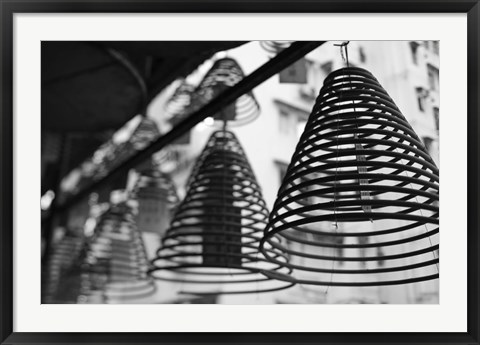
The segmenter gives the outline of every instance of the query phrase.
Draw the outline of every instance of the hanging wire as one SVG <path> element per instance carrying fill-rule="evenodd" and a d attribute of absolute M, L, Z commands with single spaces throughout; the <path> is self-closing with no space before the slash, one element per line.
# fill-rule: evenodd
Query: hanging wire
<path fill-rule="evenodd" d="M 338 222 L 336 212 L 337 194 L 336 196 L 337 190 L 338 164 L 339 156 L 339 130 L 340 132 L 339 126 L 340 120 L 339 118 L 340 110 L 338 110 L 337 115 L 337 119 L 336 123 L 337 127 L 336 144 L 336 160 L 337 162 L 335 171 L 334 194 L 334 210 L 335 220 L 334 229 L 336 234 L 338 234 Z M 340 54 L 342 59 L 346 64 L 349 68 L 348 47 L 350 41 L 346 41 L 340 44 L 334 44 L 334 46 L 338 46 L 340 49 Z M 330 279 L 330 283 L 327 287 L 325 293 L 327 294 L 333 279 L 335 263 L 337 258 L 335 248 L 334 250 L 332 266 L 332 271 Z M 340 99 L 343 100 L 344 92 L 343 86 L 340 92 Z M 342 81 L 342 85 L 346 83 L 343 79 Z M 358 124 L 356 124 L 357 128 L 358 130 Z M 354 107 L 354 113 L 355 111 L 355 105 Z M 355 104 L 354 101 L 351 103 Z"/>
<path fill-rule="evenodd" d="M 351 67 L 349 65 L 348 50 L 348 46 L 350 42 L 351 41 L 344 41 L 343 43 L 339 44 L 334 44 L 334 46 L 336 46 L 340 47 L 340 53 L 342 58 L 344 62 L 346 62 L 347 67 Z"/>
<path fill-rule="evenodd" d="M 334 229 L 336 234 L 338 234 L 338 223 L 336 211 L 337 197 L 337 185 L 338 171 L 339 149 L 339 126 L 340 118 L 339 120 L 340 108 L 337 112 L 336 131 L 337 129 L 336 142 L 336 155 L 335 174 L 333 195 L 334 207 L 333 211 L 334 213 Z M 349 40 L 340 44 L 333 44 L 340 47 L 340 53 L 343 60 L 346 61 L 347 66 L 349 66 L 348 57 L 348 48 Z M 336 255 L 335 249 L 333 249 L 333 255 L 332 266 L 331 270 L 330 281 L 325 290 L 325 294 L 329 294 L 328 293 L 330 286 L 333 281 L 333 277 L 335 269 Z M 343 99 L 343 86 L 340 92 L 340 99 Z M 345 83 L 342 79 L 342 85 Z M 343 51 L 345 50 L 345 56 Z"/>

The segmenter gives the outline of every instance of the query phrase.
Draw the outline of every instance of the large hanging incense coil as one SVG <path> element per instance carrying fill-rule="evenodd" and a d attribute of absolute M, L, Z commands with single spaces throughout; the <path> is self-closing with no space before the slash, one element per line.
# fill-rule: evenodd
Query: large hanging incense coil
<path fill-rule="evenodd" d="M 135 225 L 133 216 L 126 205 L 113 205 L 101 218 L 92 239 L 87 248 L 84 266 L 84 278 L 82 295 L 78 301 L 85 303 L 120 303 L 137 302 L 153 295 L 156 289 L 153 280 L 146 274 L 149 267 L 141 236 Z"/>
<path fill-rule="evenodd" d="M 266 272 L 267 276 L 298 283 L 331 286 L 375 286 L 411 283 L 438 278 L 439 211 L 438 207 L 439 171 L 423 144 L 392 100 L 371 73 L 359 68 L 345 68 L 332 73 L 326 78 L 282 183 L 262 241 L 261 251 L 273 262 L 294 270 L 294 276 L 288 277 Z M 284 239 L 287 245 L 272 241 L 274 247 L 289 255 L 290 261 L 284 264 L 264 249 L 264 243 L 275 238 Z"/>
<path fill-rule="evenodd" d="M 195 101 L 202 105 L 206 104 L 215 98 L 227 89 L 235 85 L 244 78 L 244 72 L 236 61 L 231 58 L 224 58 L 216 61 L 212 67 L 200 83 L 195 91 Z M 260 107 L 252 92 L 248 92 L 240 97 L 233 103 L 224 108 L 212 118 L 221 123 L 227 120 L 229 125 L 243 125 L 251 122 L 259 116 L 260 112 Z"/>
<path fill-rule="evenodd" d="M 253 293 L 275 291 L 291 286 L 291 283 L 284 283 L 270 279 L 261 274 L 263 269 L 288 274 L 290 270 L 282 267 L 287 261 L 286 257 L 268 243 L 264 248 L 267 253 L 283 264 L 271 264 L 257 249 L 268 219 L 268 212 L 257 182 L 241 146 L 234 134 L 228 131 L 217 131 L 212 134 L 194 167 L 188 183 L 188 190 L 185 198 L 178 208 L 153 262 L 154 268 L 151 273 L 155 278 L 182 283 L 182 293 L 201 294 L 218 294 Z"/>

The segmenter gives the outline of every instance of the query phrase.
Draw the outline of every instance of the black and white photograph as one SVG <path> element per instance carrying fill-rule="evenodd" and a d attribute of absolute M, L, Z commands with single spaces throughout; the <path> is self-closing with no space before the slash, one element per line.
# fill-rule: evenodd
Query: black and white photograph
<path fill-rule="evenodd" d="M 41 283 L 41 304 L 229 304 L 233 305 L 308 304 L 440 304 L 439 158 L 440 102 L 440 40 L 245 41 L 41 41 L 41 258 Z"/>

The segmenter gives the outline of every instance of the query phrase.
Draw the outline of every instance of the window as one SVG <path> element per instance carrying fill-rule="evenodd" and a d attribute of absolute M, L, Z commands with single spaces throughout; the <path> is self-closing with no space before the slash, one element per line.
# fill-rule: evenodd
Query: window
<path fill-rule="evenodd" d="M 279 132 L 286 135 L 293 136 L 298 139 L 297 133 L 299 129 L 298 124 L 301 121 L 306 121 L 309 115 L 309 112 L 294 105 L 285 102 L 280 100 L 274 100 L 274 102 L 277 107 L 279 116 L 278 119 L 279 128 Z"/>
<path fill-rule="evenodd" d="M 287 172 L 288 166 L 287 164 L 282 162 L 277 161 L 274 163 L 276 163 L 278 170 L 279 174 L 279 178 L 280 184 L 281 184 Z"/>
<path fill-rule="evenodd" d="M 437 90 L 439 85 L 439 70 L 435 67 L 429 64 L 427 64 L 428 81 L 430 89 L 433 90 Z"/>
<path fill-rule="evenodd" d="M 283 109 L 281 109 L 279 113 L 279 129 L 281 133 L 288 134 L 290 130 L 290 116 L 289 112 Z"/>
<path fill-rule="evenodd" d="M 342 245 L 344 244 L 344 237 L 342 236 L 339 236 L 335 237 L 335 244 L 339 246 L 335 249 L 336 260 L 337 259 L 340 265 L 343 265 L 343 260 L 340 258 L 343 258 L 344 254 L 344 249 Z"/>
<path fill-rule="evenodd" d="M 412 59 L 414 63 L 414 64 L 418 64 L 418 50 L 419 44 L 417 42 L 413 41 L 411 42 L 410 43 L 410 47 L 412 55 Z"/>
<path fill-rule="evenodd" d="M 377 251 L 376 256 L 380 258 L 377 262 L 377 263 L 379 267 L 383 267 L 385 263 L 385 261 L 382 257 L 385 255 L 382 249 L 382 248 L 378 247 L 380 248 L 377 248 Z"/>
<path fill-rule="evenodd" d="M 364 47 L 359 47 L 359 59 L 361 63 L 365 63 L 366 61 L 366 57 L 365 52 L 363 48 Z"/>
<path fill-rule="evenodd" d="M 307 197 L 304 196 L 300 199 L 296 201 L 304 205 L 311 205 L 315 204 L 315 196 L 311 196 Z M 305 183 L 309 183 L 310 179 L 312 179 L 316 177 L 314 173 L 313 175 L 309 176 L 309 178 L 304 176 L 300 178 L 301 179 L 295 181 L 296 184 Z M 301 194 L 310 192 L 315 188 L 311 185 L 308 186 L 300 188 Z"/>
<path fill-rule="evenodd" d="M 434 107 L 433 109 L 433 113 L 435 122 L 436 130 L 439 131 L 439 109 L 438 107 Z"/>
<path fill-rule="evenodd" d="M 432 46 L 434 54 L 439 55 L 439 41 L 433 41 L 432 44 Z"/>
<path fill-rule="evenodd" d="M 302 58 L 294 62 L 284 69 L 279 73 L 279 79 L 280 83 L 306 84 L 308 81 L 308 67 L 309 63 L 307 62 L 305 58 Z"/>
<path fill-rule="evenodd" d="M 299 87 L 299 92 L 301 97 L 311 102 L 315 100 L 316 96 L 318 95 L 318 91 L 323 82 L 325 76 L 322 71 L 319 64 L 311 60 L 306 59 L 307 77 L 307 82 Z"/>
<path fill-rule="evenodd" d="M 326 63 L 325 63 L 320 66 L 321 70 L 327 75 L 331 73 L 333 69 L 333 63 L 334 62 L 330 61 Z"/>
<path fill-rule="evenodd" d="M 433 139 L 429 137 L 422 137 L 422 140 L 428 153 L 430 153 L 432 148 Z"/>
<path fill-rule="evenodd" d="M 418 87 L 416 89 L 416 94 L 418 105 L 419 110 L 423 112 L 425 111 L 425 99 L 426 97 L 424 88 Z"/>
<path fill-rule="evenodd" d="M 320 172 L 308 172 L 307 174 L 300 177 L 293 182 L 297 185 L 304 184 L 302 187 L 297 187 L 302 195 L 302 198 L 296 201 L 304 205 L 312 205 L 321 202 L 325 202 L 325 195 L 319 194 L 318 191 L 319 188 L 318 179 L 324 178 L 326 176 Z M 311 193 L 311 195 L 307 196 L 303 193 Z"/>

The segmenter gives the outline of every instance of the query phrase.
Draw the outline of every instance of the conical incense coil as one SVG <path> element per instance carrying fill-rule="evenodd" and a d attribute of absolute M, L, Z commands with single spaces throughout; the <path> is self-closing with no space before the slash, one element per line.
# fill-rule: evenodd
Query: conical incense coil
<path fill-rule="evenodd" d="M 161 192 L 155 195 L 158 197 L 160 197 L 170 204 L 172 207 L 179 203 L 179 199 L 176 188 L 171 179 L 168 175 L 153 167 L 146 169 L 140 171 L 140 175 L 135 185 L 133 192 L 134 196 L 138 197 L 152 190 L 161 191 Z"/>
<path fill-rule="evenodd" d="M 184 80 L 176 89 L 166 103 L 164 107 L 166 117 L 171 125 L 175 126 L 186 118 L 201 106 L 197 99 L 199 97 L 195 97 L 195 86 L 188 83 Z M 187 132 L 171 144 L 190 144 L 190 132 Z"/>
<path fill-rule="evenodd" d="M 306 284 L 333 286 L 373 286 L 411 283 L 438 278 L 439 211 L 438 207 L 439 171 L 422 142 L 387 93 L 370 72 L 357 68 L 346 68 L 331 73 L 326 79 L 298 144 L 279 191 L 262 244 L 277 237 L 286 240 L 287 246 L 273 241 L 273 246 L 289 255 L 290 263 L 283 263 L 273 257 L 262 246 L 262 252 L 273 262 L 294 269 L 292 277 L 274 275 L 276 278 Z"/>
<path fill-rule="evenodd" d="M 116 167 L 157 139 L 160 135 L 158 127 L 154 120 L 146 117 L 142 117 L 139 123 L 131 133 L 128 139 L 118 144 L 112 139 L 104 145 L 99 155 L 104 157 L 98 160 L 101 160 L 97 169 L 99 173 L 98 178 L 103 176 Z M 127 129 L 124 125 L 123 130 Z"/>
<path fill-rule="evenodd" d="M 86 279 L 84 283 L 83 299 L 89 304 L 89 299 L 99 298 L 98 302 L 119 303 L 133 301 L 151 296 L 155 293 L 155 284 L 147 274 L 149 267 L 141 236 L 134 223 L 133 216 L 125 205 L 114 205 L 103 215 L 88 246 L 84 266 L 84 275 Z"/>
<path fill-rule="evenodd" d="M 212 67 L 200 83 L 195 91 L 194 102 L 203 105 L 211 101 L 227 89 L 233 86 L 239 82 L 244 78 L 244 72 L 236 61 L 230 58 L 224 58 L 216 61 Z M 227 106 L 214 116 L 214 119 L 221 122 L 228 121 L 228 125 L 243 125 L 251 122 L 259 116 L 260 112 L 260 107 L 252 92 L 249 92 L 239 97 L 234 103 Z"/>
<path fill-rule="evenodd" d="M 183 80 L 179 86 L 178 86 L 165 104 L 164 108 L 165 114 L 170 119 L 180 116 L 188 115 L 193 109 L 193 97 L 195 89 L 195 86 Z"/>
<path fill-rule="evenodd" d="M 216 294 L 253 293 L 281 290 L 292 285 L 267 278 L 260 271 L 266 270 L 288 274 L 290 269 L 268 262 L 258 250 L 258 246 L 268 219 L 268 212 L 259 186 L 243 150 L 234 134 L 228 131 L 218 131 L 213 133 L 193 168 L 189 182 L 186 196 L 178 208 L 153 262 L 154 267 L 152 274 L 155 278 L 183 283 L 182 293 L 203 294 Z M 268 243 L 264 248 L 266 252 L 284 265 L 287 259 L 280 251 L 276 250 Z"/>
<path fill-rule="evenodd" d="M 136 200 L 138 204 L 138 212 L 136 216 L 136 223 L 139 230 L 143 232 L 151 232 L 159 234 L 161 236 L 168 227 L 173 214 L 174 209 L 178 205 L 179 199 L 176 188 L 169 176 L 161 172 L 155 167 L 142 170 L 133 191 L 132 195 Z"/>
<path fill-rule="evenodd" d="M 47 263 L 42 271 L 42 303 L 48 304 L 51 303 L 74 303 L 78 295 L 80 287 L 80 273 L 78 270 L 78 261 L 83 245 L 83 238 L 78 236 L 70 235 L 66 235 L 53 247 Z"/>

